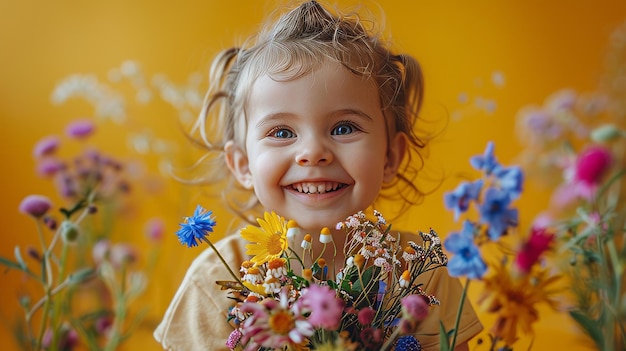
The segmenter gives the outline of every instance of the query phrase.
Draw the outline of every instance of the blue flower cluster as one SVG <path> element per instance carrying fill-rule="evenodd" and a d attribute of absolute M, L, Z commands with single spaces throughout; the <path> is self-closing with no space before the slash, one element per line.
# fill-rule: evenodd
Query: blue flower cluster
<path fill-rule="evenodd" d="M 480 221 L 474 222 L 466 220 L 461 231 L 449 235 L 444 242 L 444 248 L 454 255 L 448 262 L 448 269 L 451 276 L 466 276 L 471 279 L 481 279 L 487 268 L 475 243 L 475 238 L 481 234 L 480 228 L 485 228 L 486 236 L 494 242 L 507 232 L 508 228 L 518 226 L 518 210 L 511 207 L 512 201 L 518 198 L 522 191 L 523 173 L 520 167 L 504 167 L 498 163 L 494 155 L 494 143 L 489 142 L 483 155 L 475 156 L 470 159 L 471 165 L 477 170 L 482 171 L 484 177 L 473 182 L 462 182 L 455 190 L 444 195 L 444 202 L 447 209 L 454 211 L 455 221 L 462 214 L 468 211 L 472 202 L 476 203 L 480 216 Z"/>

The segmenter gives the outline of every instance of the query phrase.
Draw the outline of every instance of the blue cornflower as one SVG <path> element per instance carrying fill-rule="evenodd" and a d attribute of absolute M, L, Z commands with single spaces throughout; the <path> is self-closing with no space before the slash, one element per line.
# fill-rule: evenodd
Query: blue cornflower
<path fill-rule="evenodd" d="M 515 166 L 513 167 L 501 167 L 495 170 L 494 174 L 499 180 L 500 185 L 501 189 L 507 193 L 511 199 L 517 199 L 520 195 L 522 191 L 523 179 L 523 173 L 520 167 Z"/>
<path fill-rule="evenodd" d="M 421 345 L 417 339 L 414 336 L 410 335 L 404 335 L 406 336 L 401 336 L 397 339 L 396 344 L 394 349 L 397 351 L 421 351 L 422 349 Z"/>
<path fill-rule="evenodd" d="M 456 222 L 460 214 L 467 211 L 472 200 L 477 200 L 478 197 L 482 188 L 483 183 L 482 179 L 472 183 L 466 182 L 462 182 L 454 191 L 444 194 L 444 202 L 447 209 L 454 210 L 454 216 Z"/>
<path fill-rule="evenodd" d="M 509 207 L 511 199 L 507 192 L 492 187 L 486 190 L 483 204 L 479 208 L 481 218 L 481 222 L 488 225 L 488 234 L 491 240 L 496 240 L 502 235 L 503 235 L 510 226 L 517 226 L 518 222 L 518 211 Z"/>
<path fill-rule="evenodd" d="M 470 279 L 480 279 L 485 274 L 487 267 L 480 255 L 480 251 L 474 243 L 474 226 L 470 221 L 465 221 L 461 232 L 453 233 L 448 236 L 444 242 L 444 248 L 454 255 L 449 259 L 447 267 L 449 274 L 454 277 L 466 276 Z"/>
<path fill-rule="evenodd" d="M 198 246 L 198 241 L 207 240 L 206 237 L 211 232 L 213 232 L 213 227 L 217 224 L 212 217 L 212 211 L 208 211 L 198 204 L 192 217 L 185 217 L 185 221 L 180 224 L 180 228 L 176 233 L 181 243 L 189 247 Z"/>
<path fill-rule="evenodd" d="M 484 171 L 484 173 L 488 175 L 492 173 L 496 168 L 500 167 L 494 155 L 494 146 L 493 142 L 488 142 L 487 146 L 483 155 L 476 156 L 470 157 L 470 163 L 475 169 Z"/>

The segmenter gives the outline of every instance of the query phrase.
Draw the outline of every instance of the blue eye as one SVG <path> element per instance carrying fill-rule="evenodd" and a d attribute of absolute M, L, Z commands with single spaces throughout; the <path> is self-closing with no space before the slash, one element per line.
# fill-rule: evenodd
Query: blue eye
<path fill-rule="evenodd" d="M 285 138 L 291 138 L 295 137 L 295 132 L 294 134 L 291 130 L 281 127 L 279 127 L 274 129 L 268 134 L 273 137 L 282 139 Z"/>
<path fill-rule="evenodd" d="M 344 122 L 338 125 L 332 130 L 331 135 L 347 135 L 353 133 L 357 128 L 351 123 Z"/>

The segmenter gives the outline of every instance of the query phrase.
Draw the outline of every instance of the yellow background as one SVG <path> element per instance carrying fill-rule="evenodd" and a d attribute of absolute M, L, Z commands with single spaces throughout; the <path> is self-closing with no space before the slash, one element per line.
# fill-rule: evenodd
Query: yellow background
<path fill-rule="evenodd" d="M 89 105 L 73 101 L 57 107 L 50 102 L 51 91 L 62 79 L 73 73 L 92 73 L 104 82 L 110 69 L 129 59 L 139 62 L 147 76 L 162 72 L 175 82 L 184 83 L 191 72 L 204 71 L 213 55 L 250 34 L 269 12 L 285 3 L 268 0 L 222 1 L 207 0 L 153 1 L 0 0 L 0 144 L 1 230 L 0 255 L 12 258 L 15 244 L 23 248 L 38 242 L 32 220 L 18 213 L 17 206 L 24 196 L 34 193 L 46 194 L 58 201 L 51 184 L 35 175 L 31 148 L 41 137 L 51 134 L 61 134 L 66 123 L 78 117 L 94 115 Z M 582 92 L 595 89 L 603 69 L 603 59 L 611 31 L 626 18 L 626 1 L 612 1 L 390 1 L 379 0 L 387 21 L 385 26 L 399 49 L 417 56 L 424 68 L 427 85 L 425 113 L 438 117 L 449 115 L 451 123 L 432 148 L 431 163 L 451 174 L 469 170 L 468 157 L 482 152 L 488 139 L 495 141 L 497 154 L 502 163 L 510 162 L 521 149 L 514 132 L 515 113 L 526 104 L 540 104 L 551 93 L 562 88 L 573 88 Z M 157 269 L 141 302 L 150 308 L 146 323 L 127 343 L 127 349 L 157 350 L 159 346 L 151 339 L 151 330 L 164 311 L 191 260 L 199 251 L 186 249 L 178 244 L 174 235 L 179 219 L 199 201 L 218 212 L 218 219 L 227 222 L 226 214 L 193 189 L 158 176 L 158 162 L 165 156 L 156 152 L 144 154 L 129 150 L 127 138 L 130 134 L 144 133 L 179 146 L 169 153 L 179 160 L 190 159 L 178 127 L 176 111 L 166 104 L 156 103 L 146 107 L 131 106 L 125 124 L 99 120 L 97 136 L 91 142 L 102 150 L 123 159 L 145 161 L 144 175 L 151 187 L 138 187 L 133 196 L 137 204 L 116 227 L 115 239 L 129 241 L 141 247 L 145 256 L 151 246 L 143 234 L 143 225 L 148 218 L 159 217 L 166 221 L 167 233 L 161 248 Z M 541 320 L 535 326 L 534 350 L 564 349 L 585 350 L 584 343 L 570 321 L 558 314 L 542 310 Z M 427 229 L 430 225 L 443 234 L 461 227 L 443 207 L 442 192 L 453 188 L 459 179 L 453 177 L 398 225 L 411 229 Z M 3 269 L 0 273 L 1 343 L 4 350 L 15 348 L 8 323 L 17 316 L 16 297 L 24 289 L 21 275 Z M 520 203 L 523 229 L 545 202 L 547 197 L 530 184 Z M 496 108 L 491 112 L 476 106 L 475 101 L 494 101 Z M 506 78 L 503 87 L 492 83 L 493 72 L 499 72 Z M 372 2 L 364 2 L 377 15 L 381 10 Z M 339 9 L 359 2 L 339 1 Z M 458 96 L 466 96 L 469 102 L 460 101 Z"/>

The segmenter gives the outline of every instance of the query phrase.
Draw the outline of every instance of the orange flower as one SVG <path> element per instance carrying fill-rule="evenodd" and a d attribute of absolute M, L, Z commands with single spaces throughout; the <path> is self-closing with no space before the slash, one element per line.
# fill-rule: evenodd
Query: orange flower
<path fill-rule="evenodd" d="M 532 324 L 539 319 L 537 304 L 546 303 L 552 307 L 556 308 L 556 302 L 551 297 L 555 291 L 549 286 L 559 279 L 559 276 L 548 276 L 548 272 L 544 270 L 525 275 L 514 274 L 510 264 L 503 263 L 492 267 L 491 273 L 484 278 L 484 290 L 478 301 L 479 306 L 485 311 L 497 314 L 497 319 L 491 331 L 498 338 L 504 340 L 507 345 L 512 345 L 517 337 L 517 330 L 519 329 L 526 334 L 532 334 Z"/>

